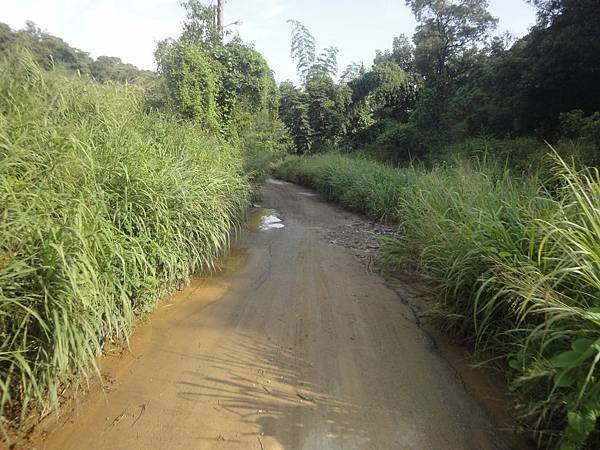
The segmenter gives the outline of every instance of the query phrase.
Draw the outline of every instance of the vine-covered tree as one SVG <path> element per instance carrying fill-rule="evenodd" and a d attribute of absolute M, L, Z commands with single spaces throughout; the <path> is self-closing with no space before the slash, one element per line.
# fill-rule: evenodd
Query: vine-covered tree
<path fill-rule="evenodd" d="M 183 31 L 181 36 L 181 40 L 205 48 L 211 48 L 221 44 L 221 33 L 217 21 L 217 12 L 214 5 L 205 5 L 199 0 L 187 0 L 180 4 L 186 9 L 186 19 L 183 24 Z"/>
<path fill-rule="evenodd" d="M 186 118 L 194 120 L 213 130 L 218 130 L 220 123 L 220 114 L 216 100 L 219 86 L 218 73 L 210 56 L 200 48 L 186 41 L 167 40 L 160 42 L 155 52 L 158 69 L 165 91 L 164 96 L 166 104 L 171 110 Z"/>

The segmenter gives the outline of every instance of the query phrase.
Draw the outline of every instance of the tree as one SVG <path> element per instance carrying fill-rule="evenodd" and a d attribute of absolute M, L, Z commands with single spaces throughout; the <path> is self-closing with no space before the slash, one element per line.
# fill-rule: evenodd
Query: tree
<path fill-rule="evenodd" d="M 139 69 L 133 65 L 125 63 L 118 57 L 100 56 L 90 65 L 90 74 L 95 80 L 100 82 L 117 81 L 124 83 L 129 83 L 141 80 L 149 80 L 153 78 L 154 74 L 149 71 Z"/>
<path fill-rule="evenodd" d="M 440 79 L 455 76 L 463 71 L 466 61 L 485 40 L 497 24 L 497 19 L 493 18 L 487 10 L 489 0 L 459 0 L 455 2 L 451 0 L 406 0 L 407 5 L 411 7 L 419 24 L 413 39 L 415 46 L 415 60 L 417 68 L 425 77 Z"/>
<path fill-rule="evenodd" d="M 302 80 L 305 80 L 315 63 L 315 39 L 308 29 L 301 22 L 291 19 L 286 22 L 292 26 L 292 38 L 290 54 L 292 58 L 296 63 L 297 73 Z"/>
<path fill-rule="evenodd" d="M 330 46 L 330 47 L 323 49 L 317 58 L 316 62 L 311 69 L 312 72 L 317 71 L 328 75 L 334 79 L 337 75 L 338 69 L 337 56 L 339 51 L 336 47 Z"/>
<path fill-rule="evenodd" d="M 350 102 L 351 90 L 345 86 L 337 85 L 327 73 L 318 71 L 311 72 L 306 82 L 306 93 L 308 97 L 308 118 L 313 134 L 313 151 L 319 151 L 335 147 L 342 139 L 346 131 L 347 113 L 347 108 Z"/>
<path fill-rule="evenodd" d="M 600 2 L 596 0 L 562 0 L 551 3 L 555 15 L 550 19 L 544 16 L 530 34 L 514 47 L 509 64 L 521 67 L 519 71 L 511 81 L 513 95 L 518 96 L 517 102 L 520 107 L 516 112 L 521 130 L 537 129 L 544 138 L 550 138 L 555 134 L 558 123 L 559 114 L 580 108 L 586 114 L 591 114 L 599 109 L 600 101 L 600 85 L 597 80 L 600 69 Z M 513 69 L 506 67 L 507 71 Z"/>
<path fill-rule="evenodd" d="M 563 12 L 563 0 L 526 0 L 531 4 L 535 6 L 538 10 L 538 23 L 543 26 L 547 26 L 557 17 Z"/>
<path fill-rule="evenodd" d="M 387 50 L 383 52 L 379 50 L 376 51 L 376 55 L 374 61 L 374 65 L 377 65 L 384 61 L 389 61 L 398 65 L 406 72 L 415 72 L 414 57 L 414 46 L 406 35 L 403 34 L 393 39 L 393 47 L 391 52 Z"/>
<path fill-rule="evenodd" d="M 351 62 L 344 70 L 340 78 L 340 83 L 348 83 L 357 78 L 361 76 L 365 73 L 365 69 L 362 62 Z"/>
<path fill-rule="evenodd" d="M 310 74 L 314 72 L 320 72 L 326 74 L 335 79 L 338 70 L 337 61 L 338 49 L 332 46 L 322 50 L 318 57 L 316 55 L 316 46 L 315 39 L 305 25 L 298 21 L 294 20 L 286 21 L 292 26 L 291 58 L 296 62 L 298 75 L 303 82 L 306 82 Z"/>
<path fill-rule="evenodd" d="M 390 61 L 383 60 L 377 64 L 370 70 L 351 81 L 349 85 L 352 90 L 352 99 L 353 103 L 367 102 L 370 111 L 377 118 L 394 118 L 398 120 L 407 120 L 409 113 L 414 109 L 418 93 L 422 83 L 421 77 L 416 74 L 407 73 L 396 64 Z"/>
<path fill-rule="evenodd" d="M 294 143 L 294 150 L 301 154 L 310 152 L 312 145 L 312 139 L 313 131 L 309 123 L 307 94 L 303 92 L 288 81 L 281 83 L 279 87 L 280 95 L 280 116 L 293 139 Z"/>

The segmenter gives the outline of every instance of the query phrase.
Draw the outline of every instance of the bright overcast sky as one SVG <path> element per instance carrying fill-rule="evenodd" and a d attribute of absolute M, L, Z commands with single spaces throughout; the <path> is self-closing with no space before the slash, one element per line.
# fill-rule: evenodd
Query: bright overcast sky
<path fill-rule="evenodd" d="M 414 16 L 402 0 L 227 0 L 225 9 L 225 23 L 242 20 L 243 24 L 233 28 L 247 42 L 252 42 L 266 58 L 278 81 L 295 78 L 295 67 L 289 56 L 290 30 L 286 20 L 291 18 L 302 21 L 316 38 L 318 49 L 333 45 L 339 48 L 339 65 L 341 70 L 351 61 L 364 62 L 368 67 L 372 62 L 376 49 L 390 49 L 394 37 L 402 33 L 412 36 L 415 25 Z M 0 0 L 2 5 L 0 19 L 14 29 L 23 27 L 26 20 L 33 20 L 41 29 L 60 37 L 73 46 L 91 53 L 93 57 L 103 55 L 116 56 L 141 68 L 154 69 L 153 50 L 158 40 L 179 35 L 184 14 L 180 0 Z M 518 37 L 523 36 L 535 21 L 535 11 L 523 0 L 491 0 L 490 8 L 493 15 L 500 19 L 498 31 L 508 30 Z"/>

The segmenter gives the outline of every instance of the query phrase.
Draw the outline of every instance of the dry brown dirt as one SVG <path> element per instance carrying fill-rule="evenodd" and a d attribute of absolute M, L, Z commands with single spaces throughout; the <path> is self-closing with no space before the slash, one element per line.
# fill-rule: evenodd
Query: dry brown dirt
<path fill-rule="evenodd" d="M 41 424 L 27 443 L 28 447 L 42 449 L 278 449 L 499 449 L 514 446 L 487 408 L 485 400 L 477 397 L 448 357 L 415 320 L 415 308 L 398 296 L 401 285 L 393 286 L 378 274 L 372 272 L 353 248 L 337 244 L 331 232 L 361 219 L 323 202 L 306 190 L 290 184 L 272 180 L 265 187 L 261 206 L 274 210 L 284 227 L 261 231 L 259 224 L 266 211 L 256 208 L 230 257 L 223 260 L 223 271 L 217 275 L 195 279 L 191 285 L 165 301 L 131 336 L 128 352 L 101 358 L 102 381 L 92 381 L 90 391 Z M 494 390 L 478 389 L 488 398 Z"/>

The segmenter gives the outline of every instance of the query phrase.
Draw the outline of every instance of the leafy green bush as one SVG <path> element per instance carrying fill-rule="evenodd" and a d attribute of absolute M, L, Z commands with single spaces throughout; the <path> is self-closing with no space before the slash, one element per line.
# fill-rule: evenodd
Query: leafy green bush
<path fill-rule="evenodd" d="M 289 157 L 276 170 L 277 176 L 314 187 L 332 200 L 376 219 L 396 222 L 404 234 L 401 239 L 387 241 L 382 253 L 382 259 L 393 267 L 407 260 L 416 261 L 421 272 L 429 277 L 437 289 L 437 318 L 449 331 L 474 344 L 481 353 L 495 361 L 507 371 L 515 395 L 518 412 L 531 426 L 541 445 L 560 446 L 565 449 L 600 445 L 600 431 L 596 420 L 600 410 L 600 306 L 598 294 L 600 290 L 600 174 L 596 171 L 576 172 L 555 155 L 553 191 L 548 193 L 534 173 L 522 178 L 512 177 L 502 166 L 489 161 L 481 164 L 461 162 L 425 169 L 412 167 L 397 169 L 361 159 L 331 154 L 306 157 Z"/>
<path fill-rule="evenodd" d="M 238 224 L 250 198 L 250 187 L 243 168 L 243 156 L 240 149 L 207 132 L 196 123 L 183 121 L 170 115 L 142 112 L 142 92 L 138 87 L 113 84 L 101 85 L 81 77 L 70 78 L 40 70 L 28 53 L 13 53 L 0 60 L 0 387 L 0 426 L 5 426 L 9 420 L 23 418 L 31 407 L 46 408 L 56 404 L 61 384 L 77 379 L 70 376 L 87 370 L 108 340 L 126 335 L 135 316 L 153 308 L 159 298 L 188 279 L 192 273 L 211 268 L 215 258 L 227 249 L 230 230 Z"/>
<path fill-rule="evenodd" d="M 372 155 L 379 160 L 395 164 L 404 164 L 417 159 L 423 159 L 427 153 L 427 148 L 423 142 L 423 137 L 417 128 L 411 123 L 399 123 L 389 119 L 385 119 L 378 122 L 371 127 L 375 129 L 370 133 L 375 134 L 374 140 L 363 147 L 364 151 Z"/>
<path fill-rule="evenodd" d="M 282 160 L 288 153 L 292 146 L 292 141 L 283 123 L 279 118 L 267 111 L 263 111 L 255 114 L 244 113 L 239 115 L 236 121 L 238 125 L 238 132 L 244 148 L 245 170 L 254 186 L 258 188 L 265 180 L 276 162 Z"/>
<path fill-rule="evenodd" d="M 263 56 L 253 48 L 243 43 L 240 39 L 236 38 L 224 45 L 216 46 L 210 50 L 211 56 L 219 66 L 220 87 L 217 99 L 224 123 L 229 123 L 235 115 L 236 109 L 248 112 L 268 111 L 272 113 L 277 110 L 279 99 L 279 93 L 272 72 Z"/>
<path fill-rule="evenodd" d="M 193 119 L 213 130 L 217 130 L 221 124 L 221 117 L 217 102 L 219 87 L 218 67 L 214 63 L 212 57 L 198 47 L 181 41 L 162 42 L 156 50 L 159 74 L 163 77 L 166 102 L 172 111 L 177 113 L 186 118 Z"/>

